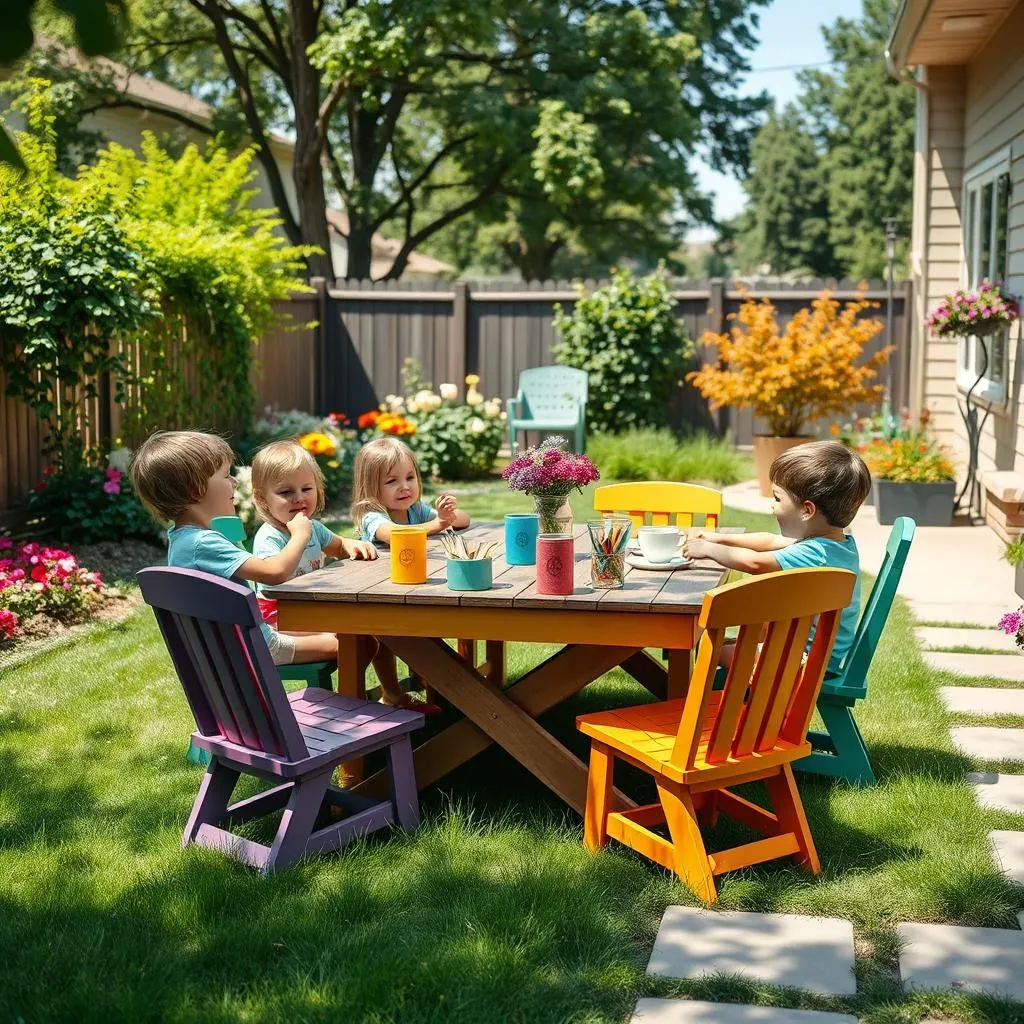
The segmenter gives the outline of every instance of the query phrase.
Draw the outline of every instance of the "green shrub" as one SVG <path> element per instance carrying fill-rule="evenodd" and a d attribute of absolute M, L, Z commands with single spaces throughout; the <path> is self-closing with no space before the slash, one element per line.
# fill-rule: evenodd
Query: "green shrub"
<path fill-rule="evenodd" d="M 131 488 L 128 474 L 113 466 L 103 468 L 87 466 L 72 471 L 57 472 L 48 466 L 49 471 L 30 494 L 25 504 L 28 520 L 36 535 L 74 545 L 136 537 L 155 540 L 161 531 L 138 500 Z"/>
<path fill-rule="evenodd" d="M 1007 562 L 1015 567 L 1024 563 L 1024 538 L 1018 538 L 1007 544 L 1003 553 L 1003 557 Z"/>
<path fill-rule="evenodd" d="M 632 429 L 620 434 L 597 433 L 588 437 L 587 452 L 605 480 L 660 480 L 684 482 L 704 482 L 724 486 L 749 478 L 753 473 L 750 457 L 737 451 L 730 441 L 717 439 L 703 433 L 680 439 L 667 429 Z"/>
<path fill-rule="evenodd" d="M 618 432 L 632 427 L 661 426 L 666 424 L 670 391 L 680 378 L 692 344 L 674 314 L 675 302 L 667 276 L 660 270 L 639 280 L 628 270 L 615 270 L 610 284 L 587 295 L 582 286 L 571 316 L 565 314 L 561 306 L 556 304 L 554 325 L 562 339 L 552 350 L 558 363 L 586 370 L 589 376 L 588 426 L 595 431 Z"/>

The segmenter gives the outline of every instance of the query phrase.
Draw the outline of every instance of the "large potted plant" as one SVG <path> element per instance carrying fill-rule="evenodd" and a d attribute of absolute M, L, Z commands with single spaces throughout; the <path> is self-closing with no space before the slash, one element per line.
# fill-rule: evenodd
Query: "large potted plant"
<path fill-rule="evenodd" d="M 819 418 L 844 414 L 858 404 L 877 404 L 884 389 L 873 382 L 893 348 L 887 347 L 860 362 L 865 344 L 883 329 L 881 320 L 860 316 L 866 309 L 878 306 L 861 298 L 841 305 L 826 289 L 807 307 L 800 309 L 780 331 L 774 305 L 768 299 L 757 301 L 746 294 L 738 312 L 729 316 L 735 323 L 727 334 L 705 332 L 701 343 L 718 347 L 718 364 L 706 364 L 686 377 L 715 408 L 727 405 L 740 409 L 749 407 L 768 424 L 768 432 L 754 437 L 755 462 L 762 495 L 771 496 L 768 468 L 780 452 L 815 438 L 808 428 Z"/>
<path fill-rule="evenodd" d="M 927 431 L 928 415 L 924 413 L 919 426 L 903 430 L 891 437 L 875 438 L 863 447 L 862 455 L 873 477 L 873 493 L 878 523 L 891 526 L 899 516 L 909 516 L 920 526 L 948 526 L 952 522 L 954 502 L 955 467 L 946 449 L 929 436 Z"/>

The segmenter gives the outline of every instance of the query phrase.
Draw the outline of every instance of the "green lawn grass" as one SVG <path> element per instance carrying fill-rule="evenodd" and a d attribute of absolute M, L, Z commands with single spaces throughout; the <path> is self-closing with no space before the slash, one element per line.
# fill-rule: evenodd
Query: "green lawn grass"
<path fill-rule="evenodd" d="M 179 850 L 180 834 L 201 775 L 183 759 L 191 718 L 148 609 L 4 672 L 0 707 L 0 1021 L 86 1020 L 428 1022 L 625 1022 L 638 996 L 682 996 L 843 1010 L 873 1024 L 918 1021 L 930 1016 L 968 1022 L 1023 1020 L 1024 1006 L 972 994 L 902 994 L 897 982 L 895 924 L 913 920 L 1013 927 L 1024 897 L 997 874 L 985 841 L 988 828 L 1024 828 L 1022 817 L 979 811 L 964 777 L 972 765 L 953 750 L 935 682 L 919 658 L 908 611 L 898 600 L 872 670 L 870 698 L 857 712 L 882 785 L 866 792 L 816 777 L 799 782 L 824 869 L 817 879 L 781 861 L 721 877 L 719 908 L 824 914 L 852 920 L 857 940 L 858 996 L 834 1000 L 723 979 L 695 983 L 648 979 L 643 972 L 665 906 L 696 901 L 674 877 L 618 846 L 594 856 L 583 849 L 581 822 L 511 759 L 493 748 L 423 795 L 424 825 L 415 835 L 384 834 L 269 879 L 206 850 Z M 586 746 L 571 724 L 578 712 L 647 698 L 645 690 L 614 671 L 544 721 L 585 757 Z M 479 521 L 528 504 L 499 490 L 464 495 L 463 504 Z M 508 658 L 513 678 L 541 659 L 549 649 L 516 644 Z M 770 529 L 767 517 L 728 515 L 727 523 Z M 575 504 L 578 517 L 588 515 L 585 497 Z"/>

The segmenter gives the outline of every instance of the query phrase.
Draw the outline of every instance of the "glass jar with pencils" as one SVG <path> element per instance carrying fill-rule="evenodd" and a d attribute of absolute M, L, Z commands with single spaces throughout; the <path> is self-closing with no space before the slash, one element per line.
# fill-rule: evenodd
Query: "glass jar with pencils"
<path fill-rule="evenodd" d="M 591 584 L 594 589 L 615 589 L 624 587 L 625 565 L 625 553 L 631 532 L 632 522 L 628 517 L 607 516 L 599 520 L 589 521 L 587 525 L 592 544 L 591 563 Z"/>

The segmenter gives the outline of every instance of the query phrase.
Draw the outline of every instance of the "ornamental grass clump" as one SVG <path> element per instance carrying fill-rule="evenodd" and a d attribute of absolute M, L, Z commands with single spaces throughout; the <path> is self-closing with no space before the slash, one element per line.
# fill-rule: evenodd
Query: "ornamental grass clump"
<path fill-rule="evenodd" d="M 1001 282 L 991 283 L 985 278 L 976 289 L 961 289 L 945 297 L 937 307 L 928 313 L 924 322 L 936 338 L 953 338 L 994 333 L 1012 325 L 1019 318 L 1019 309 L 1015 299 L 1003 295 Z"/>
<path fill-rule="evenodd" d="M 781 437 L 799 437 L 807 425 L 820 418 L 842 414 L 857 404 L 877 404 L 885 388 L 873 382 L 894 348 L 890 345 L 860 362 L 866 344 L 884 328 L 881 320 L 860 315 L 879 305 L 861 298 L 841 305 L 826 289 L 807 307 L 800 309 L 780 331 L 774 304 L 766 299 L 758 301 L 746 294 L 739 311 L 729 317 L 736 323 L 727 334 L 705 333 L 700 341 L 718 348 L 719 364 L 708 364 L 686 376 L 715 409 L 727 405 L 737 409 L 751 407 L 756 415 L 768 421 L 770 434 Z"/>

